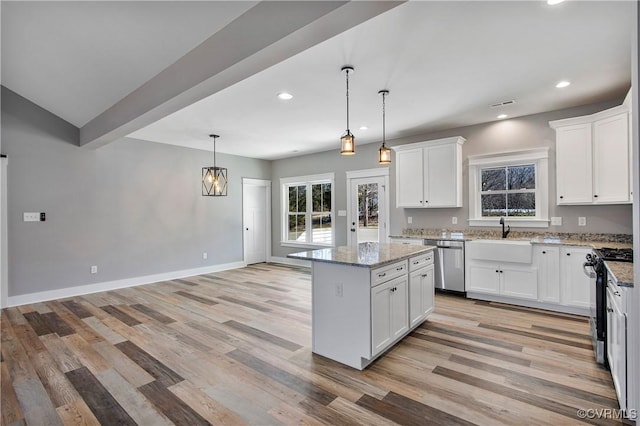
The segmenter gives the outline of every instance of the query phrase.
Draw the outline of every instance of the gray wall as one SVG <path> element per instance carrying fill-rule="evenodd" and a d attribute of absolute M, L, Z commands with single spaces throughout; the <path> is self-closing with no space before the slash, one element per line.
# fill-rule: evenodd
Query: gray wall
<path fill-rule="evenodd" d="M 467 229 L 468 209 L 468 174 L 467 157 L 471 155 L 515 150 L 536 147 L 550 147 L 549 167 L 550 203 L 549 215 L 563 217 L 563 225 L 547 228 L 552 232 L 565 232 L 632 233 L 632 205 L 590 206 L 555 206 L 555 131 L 548 126 L 548 121 L 584 115 L 603 110 L 621 104 L 622 98 L 613 101 L 533 115 L 502 121 L 454 129 L 390 141 L 390 146 L 454 136 L 463 136 L 468 140 L 463 146 L 463 207 L 447 209 L 395 209 L 395 161 L 390 166 L 390 235 L 399 234 L 403 228 L 430 228 Z M 300 250 L 280 246 L 280 199 L 279 178 L 313 174 L 335 171 L 336 195 L 335 194 L 336 210 L 346 209 L 346 171 L 381 167 L 377 162 L 378 143 L 358 146 L 356 156 L 347 157 L 339 155 L 339 144 L 336 139 L 336 149 L 332 151 L 273 161 L 272 176 L 274 189 L 272 210 L 273 224 L 273 256 L 282 256 Z M 347 221 L 345 217 L 336 217 L 336 244 L 341 245 L 346 244 Z M 587 227 L 577 227 L 579 215 L 587 217 Z M 452 225 L 451 216 L 458 216 L 458 225 Z M 413 224 L 407 225 L 407 216 L 412 216 Z"/>
<path fill-rule="evenodd" d="M 8 248 L 10 296 L 228 263 L 242 260 L 242 206 L 241 177 L 270 179 L 271 162 L 218 154 L 218 164 L 229 169 L 230 180 L 229 197 L 201 197 L 201 168 L 212 164 L 212 153 L 131 139 L 123 139 L 96 150 L 77 147 L 77 128 L 4 88 L 2 92 L 2 130 L 3 150 L 8 156 Z M 47 222 L 23 223 L 22 212 L 47 212 Z M 98 275 L 90 274 L 90 265 L 98 265 Z M 206 250 L 208 259 L 201 258 Z"/>

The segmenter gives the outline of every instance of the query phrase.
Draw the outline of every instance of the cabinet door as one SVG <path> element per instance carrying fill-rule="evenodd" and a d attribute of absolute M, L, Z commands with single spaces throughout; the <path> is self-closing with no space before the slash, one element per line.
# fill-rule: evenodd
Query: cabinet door
<path fill-rule="evenodd" d="M 556 129 L 556 169 L 557 191 L 557 204 L 579 204 L 592 203 L 593 198 L 592 153 L 592 142 L 591 123 L 561 127 Z"/>
<path fill-rule="evenodd" d="M 537 270 L 528 265 L 524 266 L 505 264 L 501 265 L 499 274 L 501 278 L 501 283 L 500 294 L 505 296 L 537 300 L 538 296 L 537 285 Z"/>
<path fill-rule="evenodd" d="M 598 203 L 622 203 L 629 202 L 629 151 L 628 118 L 627 112 L 594 122 L 594 142 L 593 146 L 594 158 L 594 189 L 593 202 Z"/>
<path fill-rule="evenodd" d="M 433 311 L 434 305 L 434 268 L 432 264 L 430 266 L 423 268 L 412 273 L 409 278 L 409 327 L 411 328 L 419 324 Z"/>
<path fill-rule="evenodd" d="M 394 280 L 393 290 L 391 293 L 391 321 L 392 341 L 403 335 L 408 331 L 409 325 L 408 291 L 408 281 L 407 276 L 400 279 Z"/>
<path fill-rule="evenodd" d="M 474 262 L 469 264 L 466 285 L 466 290 L 472 292 L 477 292 L 495 294 L 499 294 L 499 266 L 495 264 L 483 262 Z"/>
<path fill-rule="evenodd" d="M 372 356 L 380 352 L 392 342 L 391 323 L 391 296 L 393 284 L 391 282 L 373 287 L 371 291 L 372 341 Z"/>
<path fill-rule="evenodd" d="M 560 303 L 560 269 L 559 265 L 560 247 L 544 246 L 535 246 L 534 257 L 534 263 L 538 269 L 538 300 L 542 302 Z"/>
<path fill-rule="evenodd" d="M 396 207 L 423 207 L 424 198 L 423 187 L 423 148 L 419 148 L 409 150 L 396 152 Z"/>
<path fill-rule="evenodd" d="M 561 284 L 561 298 L 562 304 L 578 307 L 589 308 L 590 304 L 591 280 L 584 272 L 583 267 L 587 253 L 591 253 L 592 249 L 573 248 L 567 247 L 561 249 L 560 259 L 561 275 L 562 279 Z"/>
<path fill-rule="evenodd" d="M 458 149 L 457 143 L 424 148 L 424 162 L 425 166 L 424 175 L 425 200 L 424 207 L 459 207 L 458 169 L 459 170 L 457 153 Z"/>
<path fill-rule="evenodd" d="M 619 305 L 619 296 L 614 295 L 610 287 L 607 287 L 607 352 L 611 373 L 619 403 L 621 409 L 626 409 L 626 399 L 627 378 L 626 365 L 627 359 L 626 342 L 627 338 L 626 333 L 627 320 L 626 316 Z M 613 300 L 618 297 L 618 304 Z"/>

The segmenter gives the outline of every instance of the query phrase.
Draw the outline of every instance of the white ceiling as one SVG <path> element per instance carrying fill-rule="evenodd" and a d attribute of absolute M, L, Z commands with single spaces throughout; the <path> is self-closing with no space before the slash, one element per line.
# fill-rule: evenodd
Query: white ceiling
<path fill-rule="evenodd" d="M 408 2 L 247 78 L 129 135 L 135 138 L 211 150 L 210 132 L 220 134 L 217 151 L 258 158 L 273 159 L 336 148 L 345 129 L 345 80 L 339 68 L 348 63 L 356 68 L 351 80 L 351 128 L 359 144 L 381 141 L 381 100 L 377 92 L 381 89 L 391 90 L 387 100 L 387 139 L 491 121 L 502 111 L 513 117 L 622 97 L 630 86 L 631 2 L 571 1 L 552 7 L 543 2 L 500 2 L 471 1 L 467 2 Z M 105 13 L 82 12 L 82 2 L 2 3 L 2 84 L 80 127 L 204 40 L 255 3 L 194 2 L 136 2 L 122 9 L 104 5 Z M 515 98 L 517 104 L 503 109 L 489 109 L 490 104 Z M 295 96 L 290 102 L 280 101 L 275 94 L 287 90 Z M 573 85 L 561 90 L 553 87 L 561 79 L 569 79 Z M 90 22 L 83 22 L 82 13 L 91 15 Z M 368 125 L 369 131 L 359 130 L 360 125 Z M 27 29 L 21 19 L 30 22 Z M 19 41 L 10 38 L 21 34 Z"/>

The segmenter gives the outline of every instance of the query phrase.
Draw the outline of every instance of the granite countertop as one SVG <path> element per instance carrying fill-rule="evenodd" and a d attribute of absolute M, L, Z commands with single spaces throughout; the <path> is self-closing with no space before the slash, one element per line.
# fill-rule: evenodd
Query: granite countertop
<path fill-rule="evenodd" d="M 628 287 L 633 287 L 634 283 L 633 262 L 605 261 L 605 265 L 608 271 L 614 278 L 619 286 Z"/>
<path fill-rule="evenodd" d="M 393 244 L 361 243 L 356 247 L 344 246 L 306 251 L 290 254 L 286 257 L 305 260 L 348 265 L 371 268 L 381 266 L 411 257 L 417 255 L 425 253 L 435 248 L 434 246 L 407 245 Z"/>

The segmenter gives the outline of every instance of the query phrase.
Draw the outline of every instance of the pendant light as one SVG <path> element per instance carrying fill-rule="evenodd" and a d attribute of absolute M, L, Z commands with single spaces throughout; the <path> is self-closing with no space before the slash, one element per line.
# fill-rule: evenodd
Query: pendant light
<path fill-rule="evenodd" d="M 385 114 L 385 101 L 386 97 L 390 92 L 387 90 L 379 90 L 378 94 L 382 95 L 382 145 L 379 150 L 379 164 L 391 164 L 391 150 L 385 145 L 386 141 Z"/>
<path fill-rule="evenodd" d="M 354 72 L 354 68 L 350 66 L 343 66 L 341 70 L 346 73 L 346 109 L 347 127 L 346 132 L 341 138 L 341 155 L 351 155 L 355 154 L 355 139 L 354 135 L 350 132 L 349 127 L 349 73 Z"/>
<path fill-rule="evenodd" d="M 202 167 L 202 196 L 227 196 L 227 187 L 228 181 L 227 176 L 227 168 L 219 167 L 216 166 L 216 140 L 220 135 L 211 134 L 210 137 L 213 138 L 214 143 L 213 158 L 213 167 Z"/>

